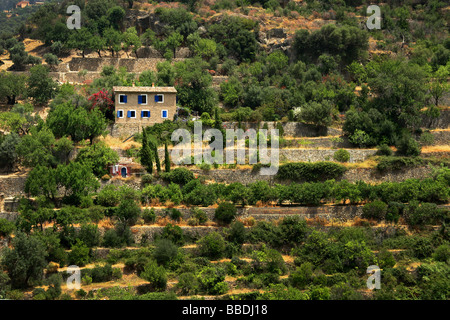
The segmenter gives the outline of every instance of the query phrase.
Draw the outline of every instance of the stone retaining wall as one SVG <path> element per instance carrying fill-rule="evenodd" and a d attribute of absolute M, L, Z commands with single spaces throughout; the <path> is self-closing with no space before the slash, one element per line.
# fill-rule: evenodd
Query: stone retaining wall
<path fill-rule="evenodd" d="M 433 145 L 449 145 L 450 143 L 450 131 L 432 131 L 431 134 L 433 135 L 434 139 Z"/>
<path fill-rule="evenodd" d="M 341 135 L 343 130 L 337 128 L 318 126 L 303 123 L 299 122 L 281 122 L 284 132 L 284 136 L 293 137 L 309 137 L 330 136 Z M 259 125 L 254 122 L 242 122 L 241 125 L 244 130 L 249 128 L 255 129 L 262 128 L 266 123 L 269 130 L 276 129 L 277 122 L 269 121 L 262 121 Z M 238 122 L 223 122 L 224 129 L 238 129 Z"/>
<path fill-rule="evenodd" d="M 78 72 L 84 70 L 92 72 L 101 72 L 104 66 L 113 66 L 116 68 L 125 67 L 128 73 L 140 73 L 147 70 L 157 71 L 156 67 L 159 62 L 167 61 L 163 58 L 138 58 L 140 59 L 132 58 L 114 58 L 110 57 L 96 58 L 83 58 L 75 57 L 66 64 L 59 65 L 57 71 L 66 72 Z M 177 57 L 172 60 L 174 62 L 185 60 Z"/>
<path fill-rule="evenodd" d="M 347 180 L 351 182 L 363 181 L 376 183 L 385 181 L 398 182 L 413 178 L 420 179 L 428 176 L 432 171 L 432 169 L 428 167 L 418 167 L 416 168 L 411 168 L 398 171 L 389 171 L 381 173 L 375 169 L 365 168 L 356 168 L 348 169 L 341 177 L 335 180 Z M 271 183 L 282 183 L 289 184 L 289 181 L 281 181 L 271 176 L 265 176 L 258 173 L 252 173 L 250 169 L 246 170 L 231 169 L 217 170 L 212 170 L 206 171 L 198 169 L 192 169 L 191 171 L 198 175 L 203 175 L 208 180 L 224 183 L 239 182 L 246 185 L 247 184 L 263 180 L 269 181 Z"/>
<path fill-rule="evenodd" d="M 20 196 L 25 194 L 24 191 L 25 184 L 27 177 L 27 175 L 17 176 L 13 175 L 9 175 L 7 176 L 1 176 L 0 179 L 0 195 L 3 195 L 3 197 L 11 197 Z"/>
<path fill-rule="evenodd" d="M 440 112 L 440 116 L 437 118 L 432 118 L 425 116 L 422 117 L 422 122 L 421 126 L 425 128 L 436 129 L 448 129 L 450 124 L 450 110 L 448 109 L 446 110 L 441 110 Z"/>

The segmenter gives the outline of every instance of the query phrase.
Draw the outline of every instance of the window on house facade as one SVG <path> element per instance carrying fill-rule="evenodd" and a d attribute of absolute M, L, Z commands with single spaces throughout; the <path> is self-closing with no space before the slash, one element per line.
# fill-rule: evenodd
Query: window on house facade
<path fill-rule="evenodd" d="M 155 97 L 155 102 L 159 103 L 163 103 L 164 101 L 164 95 L 162 94 L 156 94 Z"/>
<path fill-rule="evenodd" d="M 127 117 L 130 118 L 136 118 L 136 111 L 134 110 L 129 110 L 127 113 Z"/>
<path fill-rule="evenodd" d="M 123 94 L 119 94 L 119 103 L 123 104 L 127 103 L 127 95 Z"/>
<path fill-rule="evenodd" d="M 141 95 L 138 95 L 138 104 L 141 104 L 146 105 L 147 103 L 147 95 L 145 94 Z"/>
<path fill-rule="evenodd" d="M 150 111 L 148 110 L 142 110 L 141 113 L 141 118 L 150 118 Z"/>
<path fill-rule="evenodd" d="M 124 117 L 124 113 L 123 110 L 118 110 L 117 113 L 117 117 L 119 118 L 123 118 Z"/>
<path fill-rule="evenodd" d="M 168 118 L 168 111 L 166 110 L 162 110 L 161 114 L 162 118 Z"/>

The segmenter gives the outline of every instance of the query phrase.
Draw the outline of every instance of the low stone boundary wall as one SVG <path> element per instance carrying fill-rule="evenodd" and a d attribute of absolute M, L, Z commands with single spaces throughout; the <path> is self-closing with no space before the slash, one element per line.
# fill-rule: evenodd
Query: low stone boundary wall
<path fill-rule="evenodd" d="M 432 131 L 431 134 L 433 135 L 434 139 L 433 145 L 449 145 L 450 143 L 450 131 Z"/>
<path fill-rule="evenodd" d="M 7 197 L 16 197 L 14 196 L 20 197 L 20 196 L 25 194 L 24 191 L 25 184 L 27 177 L 27 175 L 17 176 L 11 175 L 7 175 L 9 176 L 0 176 L 0 195 L 2 195 L 6 198 Z"/>

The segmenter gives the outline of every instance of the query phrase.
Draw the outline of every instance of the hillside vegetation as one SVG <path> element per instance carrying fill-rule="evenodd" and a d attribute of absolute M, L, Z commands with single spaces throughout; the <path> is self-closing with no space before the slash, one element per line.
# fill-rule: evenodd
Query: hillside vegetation
<path fill-rule="evenodd" d="M 208 299 L 347 300 L 394 299 L 449 300 L 449 199 L 449 111 L 450 39 L 448 34 L 449 8 L 444 1 L 381 1 L 382 29 L 366 29 L 368 1 L 245 1 L 217 0 L 171 2 L 104 0 L 64 0 L 1 13 L 0 59 L 3 63 L 0 75 L 0 165 L 2 190 L 0 208 L 0 298 L 45 300 L 72 299 Z M 259 176 L 260 170 L 266 167 L 257 153 L 257 163 L 227 164 L 202 162 L 188 165 L 174 164 L 170 154 L 176 144 L 170 138 L 175 129 L 187 129 L 194 138 L 194 121 L 202 120 L 203 129 L 279 129 L 279 138 L 258 135 L 260 140 L 280 147 L 280 164 L 276 176 Z M 176 87 L 178 117 L 139 130 L 133 135 L 123 133 L 115 122 L 113 86 L 152 86 Z M 72 73 L 70 62 L 105 64 L 112 58 L 155 65 L 136 72 L 108 65 L 96 70 L 78 70 L 76 83 L 60 82 L 61 75 Z M 68 4 L 81 7 L 82 29 L 69 30 L 66 26 Z M 82 289 L 70 291 L 66 284 L 70 264 L 82 267 Z M 369 290 L 366 285 L 368 266 L 378 265 L 382 273 L 381 289 Z M 133 171 L 130 177 L 110 176 L 109 166 L 125 162 Z M 20 193 L 3 187 L 24 177 Z"/>

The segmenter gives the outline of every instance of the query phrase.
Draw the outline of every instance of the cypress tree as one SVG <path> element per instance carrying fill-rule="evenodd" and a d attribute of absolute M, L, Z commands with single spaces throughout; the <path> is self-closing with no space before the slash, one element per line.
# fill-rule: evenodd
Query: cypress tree
<path fill-rule="evenodd" d="M 170 172 L 170 159 L 169 154 L 167 140 L 165 143 L 165 160 L 164 158 L 165 166 L 165 170 L 166 172 Z"/>
<path fill-rule="evenodd" d="M 142 147 L 140 151 L 141 164 L 146 168 L 147 172 L 151 174 L 153 173 L 153 169 L 152 152 L 150 148 L 148 139 L 147 134 L 145 129 L 143 129 Z"/>
<path fill-rule="evenodd" d="M 215 108 L 214 121 L 214 128 L 217 129 L 221 130 L 222 128 L 222 121 L 219 114 L 219 108 Z"/>
<path fill-rule="evenodd" d="M 161 172 L 161 166 L 159 157 L 158 152 L 157 144 L 153 142 L 151 142 L 154 154 L 156 165 L 157 171 L 158 173 Z"/>

